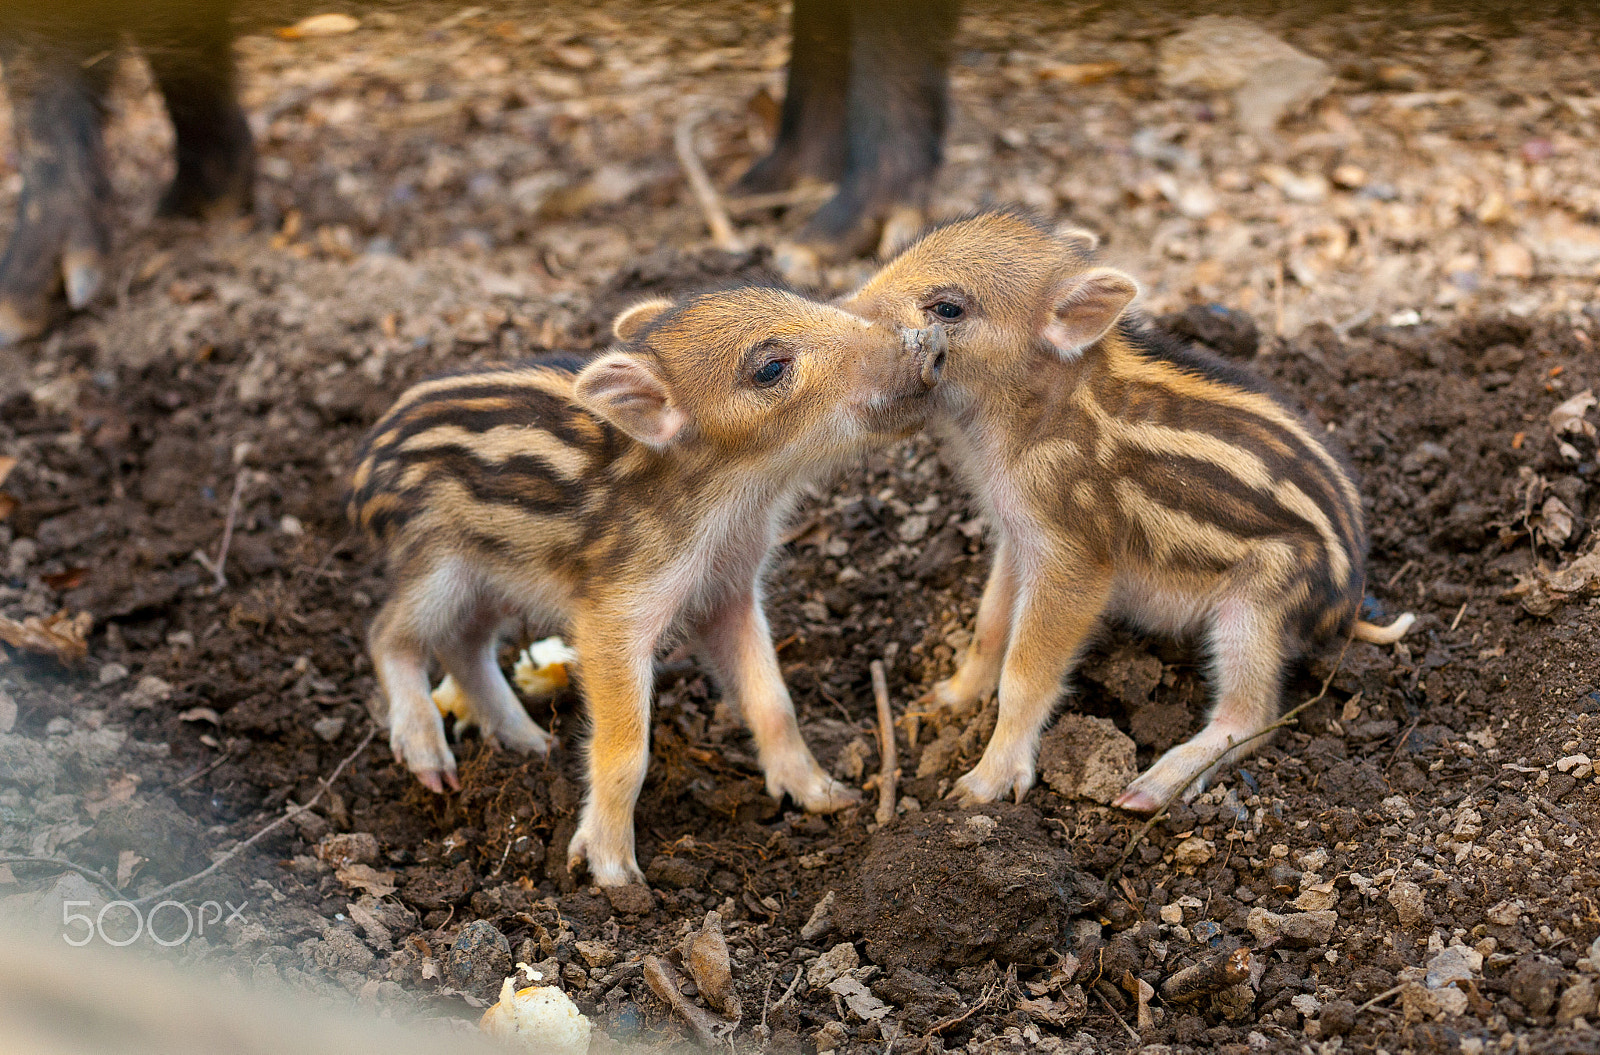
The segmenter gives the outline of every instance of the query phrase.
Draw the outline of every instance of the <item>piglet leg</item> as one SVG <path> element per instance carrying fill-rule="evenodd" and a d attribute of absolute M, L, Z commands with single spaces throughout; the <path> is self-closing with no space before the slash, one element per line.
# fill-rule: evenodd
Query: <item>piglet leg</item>
<path fill-rule="evenodd" d="M 810 812 L 831 812 L 859 802 L 859 793 L 826 775 L 801 737 L 790 695 L 782 679 L 768 624 L 757 596 L 752 589 L 736 595 L 721 606 L 700 628 L 702 646 L 724 689 L 736 698 L 754 737 L 771 796 L 780 799 L 786 794 Z"/>
<path fill-rule="evenodd" d="M 1284 637 L 1279 620 L 1249 600 L 1231 598 L 1218 605 L 1206 635 L 1212 665 L 1217 703 L 1204 729 L 1192 739 L 1169 750 L 1117 798 L 1113 805 L 1138 812 L 1153 812 L 1182 791 L 1192 798 L 1223 765 L 1241 759 L 1261 746 L 1268 739 L 1258 735 L 1278 718 L 1281 670 L 1284 662 Z"/>
<path fill-rule="evenodd" d="M 374 668 L 387 702 L 390 742 L 396 761 L 406 765 L 427 788 L 441 794 L 447 786 L 459 790 L 455 759 L 447 744 L 441 716 L 431 696 L 427 666 L 428 652 L 408 630 L 406 598 L 391 601 L 374 621 L 370 642 Z"/>
<path fill-rule="evenodd" d="M 1011 624 L 1017 591 L 1017 573 L 1006 541 L 1002 535 L 995 554 L 992 568 L 980 602 L 973 637 L 954 676 L 935 684 L 932 695 L 937 702 L 959 714 L 971 710 L 998 686 L 1011 631 Z"/>
<path fill-rule="evenodd" d="M 964 804 L 989 802 L 1010 794 L 1019 801 L 1034 784 L 1040 737 L 1061 691 L 1061 684 L 1095 625 L 1109 598 L 1111 579 L 1107 570 L 1085 565 L 1053 568 L 1033 583 L 1019 583 L 1015 617 L 1000 679 L 997 727 L 977 766 L 958 781 L 951 793 Z"/>
<path fill-rule="evenodd" d="M 578 613 L 572 625 L 573 645 L 583 658 L 582 679 L 592 727 L 587 750 L 588 790 L 577 828 L 568 847 L 569 871 L 586 861 L 591 877 L 599 886 L 619 886 L 645 882 L 635 852 L 634 811 L 646 775 L 649 750 L 650 701 L 653 673 L 653 650 L 660 628 L 643 625 L 636 612 L 593 606 Z"/>

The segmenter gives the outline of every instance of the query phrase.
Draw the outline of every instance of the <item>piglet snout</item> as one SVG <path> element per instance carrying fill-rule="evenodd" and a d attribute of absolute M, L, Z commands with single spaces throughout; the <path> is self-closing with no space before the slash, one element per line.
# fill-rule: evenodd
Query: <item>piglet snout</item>
<path fill-rule="evenodd" d="M 938 382 L 945 364 L 948 348 L 948 337 L 942 325 L 936 323 L 925 329 L 905 331 L 904 337 L 907 348 L 919 350 L 922 356 L 920 376 L 925 387 L 931 388 Z"/>

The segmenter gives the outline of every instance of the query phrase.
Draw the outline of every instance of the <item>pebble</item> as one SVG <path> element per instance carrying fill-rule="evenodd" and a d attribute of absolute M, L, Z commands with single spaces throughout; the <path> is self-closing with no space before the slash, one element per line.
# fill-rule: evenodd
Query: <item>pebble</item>
<path fill-rule="evenodd" d="M 653 911 L 655 904 L 654 896 L 646 885 L 638 884 L 631 884 L 625 886 L 604 888 L 604 894 L 614 911 L 623 915 L 646 915 Z"/>
<path fill-rule="evenodd" d="M 1391 887 L 1387 899 L 1397 912 L 1400 925 L 1403 929 L 1409 929 L 1417 925 L 1424 917 L 1426 913 L 1425 897 L 1420 886 L 1408 881 L 1397 881 Z"/>
<path fill-rule="evenodd" d="M 1280 915 L 1261 908 L 1253 908 L 1248 915 L 1247 928 L 1262 943 L 1272 942 L 1291 947 L 1305 948 L 1326 945 L 1331 938 L 1338 918 L 1334 911 L 1300 912 Z"/>
<path fill-rule="evenodd" d="M 489 996 L 498 991 L 513 967 L 509 941 L 498 929 L 485 920 L 474 920 L 464 926 L 443 959 L 443 968 L 446 979 L 457 988 L 481 997 Z"/>

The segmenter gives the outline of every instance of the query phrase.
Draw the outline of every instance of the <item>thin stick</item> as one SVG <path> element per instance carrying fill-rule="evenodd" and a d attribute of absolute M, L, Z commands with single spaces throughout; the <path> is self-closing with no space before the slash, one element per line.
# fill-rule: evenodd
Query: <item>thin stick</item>
<path fill-rule="evenodd" d="M 1130 839 L 1117 863 L 1107 874 L 1106 883 L 1108 889 L 1138 845 L 1166 815 L 1173 804 L 1182 800 L 1183 795 L 1193 783 L 1234 750 L 1294 723 L 1299 714 L 1325 697 L 1332 681 L 1342 668 L 1342 663 L 1353 637 L 1353 630 L 1345 640 L 1334 666 L 1315 695 L 1286 713 L 1276 721 L 1253 734 L 1236 742 L 1230 738 L 1228 745 L 1195 773 L 1168 797 Z"/>
<path fill-rule="evenodd" d="M 694 130 L 704 115 L 698 112 L 686 115 L 678 122 L 674 134 L 674 147 L 692 192 L 711 232 L 713 244 L 719 249 L 730 252 L 741 252 L 746 248 L 736 232 L 718 193 L 708 176 L 703 165 L 694 148 L 692 138 Z"/>
<path fill-rule="evenodd" d="M 786 190 L 728 198 L 724 203 L 730 215 L 745 215 L 770 209 L 821 203 L 834 195 L 836 187 L 833 183 L 800 186 Z"/>
<path fill-rule="evenodd" d="M 72 871 L 101 885 L 115 897 L 120 895 L 120 890 L 103 876 L 86 866 L 62 859 L 42 856 L 26 856 L 0 855 L 0 865 L 36 863 L 50 865 Z"/>
<path fill-rule="evenodd" d="M 1394 987 L 1379 994 L 1358 1007 L 1355 1012 L 1358 1014 L 1365 1011 L 1403 991 L 1405 987 L 1403 984 Z"/>
<path fill-rule="evenodd" d="M 946 1029 L 967 1019 L 990 1003 L 996 991 L 1000 988 L 1002 981 L 997 979 L 978 1001 L 970 1008 L 958 1015 L 944 1019 L 933 1025 L 928 1031 L 929 1036 L 940 1034 Z"/>
<path fill-rule="evenodd" d="M 247 839 L 230 849 L 206 868 L 184 879 L 179 880 L 145 897 L 132 902 L 136 907 L 159 901 L 176 891 L 187 887 L 213 874 L 239 854 L 291 819 L 311 809 L 331 787 L 343 772 L 372 742 L 379 729 L 374 725 L 353 751 L 342 760 L 327 779 L 320 781 L 321 787 L 304 805 L 291 805 L 283 815 L 271 822 Z"/>
<path fill-rule="evenodd" d="M 884 668 L 881 660 L 873 660 L 869 667 L 876 706 L 881 761 L 879 782 L 880 800 L 876 814 L 876 821 L 881 825 L 894 818 L 896 807 L 898 764 L 894 725 L 888 695 Z"/>
<path fill-rule="evenodd" d="M 1105 1008 L 1125 1031 L 1134 1042 L 1138 1043 L 1142 1041 L 1141 1036 L 1127 1023 L 1110 1002 L 1099 990 L 1091 987 L 1091 991 L 1098 997 Z"/>
<path fill-rule="evenodd" d="M 1385 589 L 1391 589 L 1414 567 L 1416 563 L 1414 559 L 1407 559 L 1402 565 L 1391 577 L 1385 584 Z"/>
<path fill-rule="evenodd" d="M 1462 604 L 1451 623 L 1448 629 L 1452 632 L 1456 630 L 1465 614 L 1471 601 L 1467 601 Z"/>
<path fill-rule="evenodd" d="M 235 483 L 226 516 L 223 536 L 215 562 L 202 560 L 213 573 L 215 586 L 219 591 L 227 587 L 224 569 L 235 527 L 245 483 L 245 474 L 242 468 L 236 474 Z M 204 556 L 197 552 L 196 556 Z"/>
<path fill-rule="evenodd" d="M 771 1008 L 775 1012 L 784 1006 L 792 996 L 798 987 L 805 974 L 804 966 L 797 966 L 795 976 L 779 999 Z"/>

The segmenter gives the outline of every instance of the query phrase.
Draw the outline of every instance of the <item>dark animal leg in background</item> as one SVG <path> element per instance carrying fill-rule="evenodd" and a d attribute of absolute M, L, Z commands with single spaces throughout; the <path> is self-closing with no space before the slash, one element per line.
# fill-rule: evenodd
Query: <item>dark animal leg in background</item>
<path fill-rule="evenodd" d="M 943 140 L 949 114 L 948 77 L 959 10 L 958 0 L 864 0 L 853 5 L 846 125 L 845 170 L 837 193 L 806 225 L 798 239 L 839 260 L 874 250 L 884 218 L 896 204 L 922 208 L 941 159 Z"/>
<path fill-rule="evenodd" d="M 139 28 L 140 41 L 161 89 L 175 131 L 177 172 L 159 207 L 163 215 L 205 217 L 248 210 L 252 204 L 255 167 L 254 147 L 249 126 L 237 99 L 232 45 L 231 0 L 200 0 L 173 20 L 155 19 Z"/>
<path fill-rule="evenodd" d="M 111 35 L 82 38 L 71 42 L 20 37 L 7 33 L 2 55 L 6 83 L 15 111 L 14 119 L 23 185 L 11 238 L 0 261 L 0 346 L 36 336 L 49 326 L 57 293 L 64 289 L 73 308 L 85 305 L 100 288 L 109 240 L 106 212 L 109 194 L 102 140 L 103 98 L 113 61 L 108 53 L 116 41 Z"/>
<path fill-rule="evenodd" d="M 762 193 L 787 189 L 804 176 L 827 182 L 839 180 L 845 170 L 846 112 L 850 54 L 851 0 L 794 0 L 791 21 L 791 53 L 777 139 L 770 153 L 755 163 L 737 184 L 739 194 Z"/>

